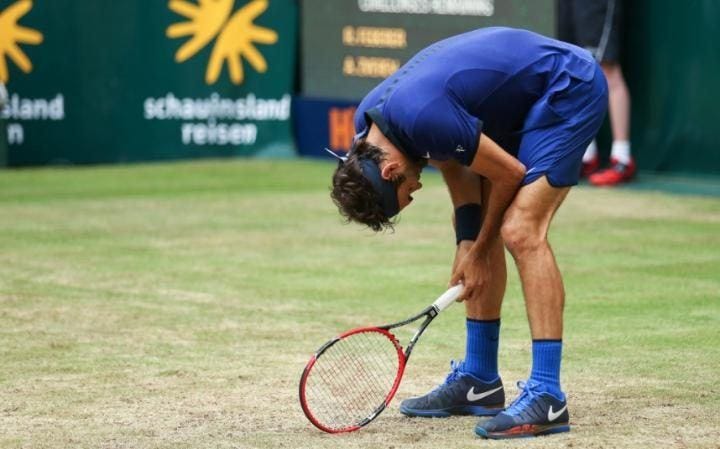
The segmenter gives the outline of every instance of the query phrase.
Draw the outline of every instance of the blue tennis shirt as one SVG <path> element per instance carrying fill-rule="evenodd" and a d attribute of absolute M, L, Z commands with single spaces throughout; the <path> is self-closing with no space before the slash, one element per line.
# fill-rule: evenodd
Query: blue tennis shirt
<path fill-rule="evenodd" d="M 534 130 L 542 129 L 572 118 L 586 100 L 578 96 L 576 102 L 569 93 L 577 82 L 594 80 L 598 68 L 590 53 L 578 47 L 523 30 L 497 27 L 476 30 L 440 41 L 422 50 L 392 75 L 377 86 L 361 101 L 355 116 L 355 127 L 359 137 L 366 135 L 373 121 L 387 138 L 409 157 L 439 160 L 455 159 L 465 165 L 470 165 L 476 152 L 481 132 L 489 136 L 508 152 L 516 156 L 521 149 L 523 138 Z"/>

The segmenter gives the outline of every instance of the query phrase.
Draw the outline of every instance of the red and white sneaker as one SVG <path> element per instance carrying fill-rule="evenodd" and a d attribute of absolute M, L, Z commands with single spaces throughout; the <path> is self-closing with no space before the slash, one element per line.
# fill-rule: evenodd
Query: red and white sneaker
<path fill-rule="evenodd" d="M 581 169 L 581 177 L 586 178 L 597 171 L 599 167 L 599 159 L 600 158 L 596 157 L 587 162 L 583 161 Z"/>
<path fill-rule="evenodd" d="M 636 172 L 636 164 L 632 158 L 628 164 L 621 163 L 613 158 L 610 167 L 590 175 L 589 179 L 590 183 L 596 186 L 613 186 L 621 183 L 630 181 L 634 176 Z"/>

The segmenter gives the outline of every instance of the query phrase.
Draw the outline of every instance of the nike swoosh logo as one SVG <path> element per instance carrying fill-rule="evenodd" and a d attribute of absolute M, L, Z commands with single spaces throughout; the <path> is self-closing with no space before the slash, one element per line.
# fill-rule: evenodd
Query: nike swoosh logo
<path fill-rule="evenodd" d="M 479 394 L 475 394 L 474 391 L 475 387 L 471 387 L 471 388 L 467 393 L 467 400 L 471 402 L 477 401 L 486 397 L 487 397 L 503 388 L 502 386 L 501 386 L 491 390 L 489 390 Z"/>
<path fill-rule="evenodd" d="M 567 409 L 567 405 L 566 405 L 558 411 L 553 413 L 553 409 L 551 405 L 548 411 L 548 420 L 551 422 L 555 420 Z"/>
<path fill-rule="evenodd" d="M 532 168 L 526 171 L 526 175 L 527 175 L 535 171 L 537 167 L 532 167 Z"/>

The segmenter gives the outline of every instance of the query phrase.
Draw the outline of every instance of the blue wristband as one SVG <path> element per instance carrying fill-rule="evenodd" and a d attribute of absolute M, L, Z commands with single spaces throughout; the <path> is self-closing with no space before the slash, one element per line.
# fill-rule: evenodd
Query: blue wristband
<path fill-rule="evenodd" d="M 481 213 L 482 209 L 480 204 L 472 203 L 465 204 L 455 209 L 455 220 L 456 244 L 459 244 L 461 241 L 466 240 L 475 241 L 479 233 L 482 224 Z"/>

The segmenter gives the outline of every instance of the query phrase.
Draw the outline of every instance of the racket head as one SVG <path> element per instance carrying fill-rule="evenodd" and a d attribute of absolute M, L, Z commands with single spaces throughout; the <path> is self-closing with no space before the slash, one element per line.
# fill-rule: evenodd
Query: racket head
<path fill-rule="evenodd" d="M 300 382 L 300 402 L 304 413 L 311 423 L 321 430 L 330 433 L 352 432 L 366 425 L 379 415 L 390 402 L 396 393 L 403 375 L 406 363 L 406 357 L 401 346 L 393 334 L 385 329 L 374 327 L 367 327 L 349 330 L 327 342 L 313 355 L 303 371 Z"/>

